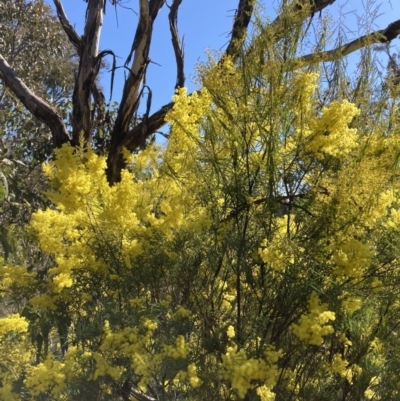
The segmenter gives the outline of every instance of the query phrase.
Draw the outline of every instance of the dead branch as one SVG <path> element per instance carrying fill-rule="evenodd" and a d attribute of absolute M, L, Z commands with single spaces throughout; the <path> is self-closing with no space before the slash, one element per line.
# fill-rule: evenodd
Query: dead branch
<path fill-rule="evenodd" d="M 239 54 L 239 50 L 242 46 L 246 35 L 247 29 L 251 19 L 254 8 L 255 0 L 240 0 L 234 21 L 230 40 L 225 52 L 225 54 L 229 56 L 233 59 L 237 58 Z"/>
<path fill-rule="evenodd" d="M 121 102 L 118 111 L 116 119 L 111 136 L 110 150 L 108 158 L 108 163 L 107 174 L 112 184 L 120 180 L 120 169 L 124 164 L 121 152 L 122 148 L 121 144 L 125 141 L 129 131 L 132 118 L 138 108 L 140 99 L 140 89 L 144 79 L 149 61 L 149 54 L 152 36 L 153 25 L 159 11 L 165 2 L 165 0 L 140 0 L 140 9 L 139 22 L 136 31 L 131 51 L 128 57 L 126 64 L 131 60 L 133 54 L 133 59 L 128 78 L 125 83 Z M 143 129 L 137 138 L 143 145 L 147 136 L 147 129 Z M 116 169 L 115 162 L 118 167 Z"/>
<path fill-rule="evenodd" d="M 73 144 L 78 145 L 81 133 L 83 133 L 85 142 L 89 142 L 92 131 L 91 97 L 96 78 L 99 72 L 101 63 L 98 58 L 100 37 L 101 30 L 103 22 L 104 6 L 104 0 L 89 0 L 87 8 L 87 19 L 79 50 L 79 55 L 80 59 L 78 75 L 75 84 L 73 95 L 73 108 L 71 122 L 73 129 Z"/>
<path fill-rule="evenodd" d="M 81 43 L 81 37 L 76 31 L 68 19 L 65 13 L 64 9 L 60 0 L 53 0 L 55 7 L 56 7 L 57 15 L 61 24 L 63 29 L 68 37 L 73 46 L 79 51 L 79 50 Z"/>
<path fill-rule="evenodd" d="M 107 176 L 110 184 L 120 181 L 120 172 L 126 166 L 121 155 L 122 150 L 125 146 L 129 151 L 133 151 L 142 146 L 149 137 L 166 124 L 164 119 L 167 113 L 173 106 L 173 101 L 162 107 L 146 119 L 130 130 L 119 140 L 116 141 L 113 133 L 112 144 L 107 162 Z M 225 54 L 235 59 L 239 56 L 239 52 L 246 34 L 246 31 L 251 20 L 254 7 L 254 0 L 240 0 L 234 22 L 230 41 L 226 50 Z M 336 0 L 302 0 L 302 3 L 294 5 L 292 11 L 301 14 L 301 20 L 304 21 L 314 13 L 320 11 Z M 275 36 L 276 40 L 284 34 L 284 29 L 283 18 L 280 14 L 271 24 L 277 32 Z M 117 127 L 119 131 L 114 132 L 122 132 L 121 127 Z M 178 0 L 173 1 L 180 4 Z M 308 7 L 304 6 L 308 3 Z"/>
<path fill-rule="evenodd" d="M 152 30 L 152 23 L 149 10 L 149 4 L 148 0 L 140 0 L 140 13 L 139 20 L 131 52 L 125 65 L 129 62 L 132 54 L 134 54 L 129 76 L 124 86 L 122 99 L 119 108 L 112 139 L 119 137 L 128 131 L 132 117 L 139 104 L 138 96 L 140 88 L 148 63 L 148 56 L 150 47 Z"/>
<path fill-rule="evenodd" d="M 122 99 L 119 108 L 113 132 L 112 139 L 117 141 L 128 132 L 132 118 L 139 105 L 139 94 L 141 85 L 145 76 L 149 60 L 149 53 L 152 36 L 153 24 L 156 17 L 165 0 L 140 0 L 140 12 L 138 25 L 130 54 L 125 65 L 129 63 L 133 53 L 134 53 L 132 64 L 130 68 L 130 72 L 124 86 Z"/>
<path fill-rule="evenodd" d="M 334 49 L 328 51 L 309 54 L 301 57 L 296 60 L 294 64 L 296 68 L 307 65 L 323 62 L 333 61 L 346 56 L 362 48 L 372 44 L 381 43 L 387 43 L 398 37 L 400 34 L 400 19 L 388 25 L 386 29 L 376 31 L 358 38 L 346 44 Z"/>
<path fill-rule="evenodd" d="M 0 71 L 6 85 L 17 97 L 32 114 L 50 128 L 52 135 L 52 139 L 55 146 L 59 147 L 70 140 L 68 132 L 64 124 L 61 116 L 54 107 L 53 107 L 40 97 L 34 94 L 24 83 L 21 79 L 19 79 L 14 71 L 9 65 L 5 59 L 0 54 Z"/>
<path fill-rule="evenodd" d="M 165 125 L 165 117 L 168 111 L 172 109 L 174 103 L 170 102 L 162 107 L 156 112 L 149 116 L 146 122 L 142 122 L 138 124 L 125 135 L 121 141 L 117 145 L 113 152 L 110 151 L 107 161 L 107 176 L 108 180 L 111 185 L 120 181 L 121 171 L 125 166 L 125 162 L 121 156 L 124 147 L 133 152 L 141 146 L 143 145 L 143 141 L 152 135 L 160 128 Z"/>
<path fill-rule="evenodd" d="M 281 25 L 287 14 L 288 13 L 292 15 L 295 14 L 298 16 L 300 16 L 302 21 L 316 13 L 321 11 L 328 6 L 333 4 L 337 0 L 301 0 L 301 1 L 293 3 L 291 7 L 287 10 L 285 10 L 277 16 L 277 18 L 272 22 L 271 26 L 276 28 L 278 34 L 280 31 L 277 26 Z"/>
<path fill-rule="evenodd" d="M 314 13 L 320 12 L 328 6 L 333 4 L 336 0 L 300 0 L 300 1 L 292 3 L 291 7 L 284 9 L 275 19 L 272 23 L 266 26 L 260 36 L 268 30 L 272 30 L 275 43 L 282 39 L 290 27 L 287 26 L 287 21 L 296 21 L 297 24 L 303 24 L 308 18 L 313 17 Z M 247 51 L 248 52 L 256 45 L 257 38 Z"/>
<path fill-rule="evenodd" d="M 142 393 L 135 389 L 131 388 L 130 392 L 130 396 L 131 395 L 137 399 L 137 400 L 142 401 L 158 401 L 158 400 L 154 398 Z"/>
<path fill-rule="evenodd" d="M 174 0 L 170 8 L 169 19 L 170 30 L 172 38 L 172 42 L 176 61 L 177 67 L 177 79 L 176 83 L 175 88 L 183 87 L 185 83 L 184 66 L 184 53 L 182 44 L 179 37 L 177 24 L 178 12 L 179 7 L 183 0 Z"/>
<path fill-rule="evenodd" d="M 67 16 L 60 0 L 53 0 L 60 23 L 70 42 L 77 51 L 80 58 L 84 51 L 84 45 L 82 39 L 70 22 Z M 95 106 L 100 114 L 104 114 L 104 111 L 100 111 L 105 103 L 105 98 L 96 81 L 98 70 L 96 74 L 93 78 L 91 89 Z M 101 61 L 101 58 L 98 53 L 92 63 L 98 68 Z M 78 139 L 81 131 L 76 131 L 74 134 L 75 143 Z M 90 115 L 90 126 L 93 126 L 93 111 Z M 113 68 L 115 65 L 115 55 L 108 50 L 105 55 L 110 54 L 114 55 L 114 59 Z M 111 88 L 111 94 L 112 92 L 112 88 L 114 72 L 113 69 Z M 104 1 L 104 5 L 103 12 L 105 12 L 105 7 L 106 1 Z M 100 30 L 96 36 L 100 37 Z M 90 97 L 89 99 L 89 109 L 90 107 Z M 86 135 L 90 136 L 91 132 Z M 93 50 L 94 54 L 97 50 Z"/>

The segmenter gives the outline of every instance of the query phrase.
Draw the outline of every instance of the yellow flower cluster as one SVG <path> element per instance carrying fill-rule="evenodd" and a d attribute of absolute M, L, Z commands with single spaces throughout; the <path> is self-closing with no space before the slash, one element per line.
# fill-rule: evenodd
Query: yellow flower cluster
<path fill-rule="evenodd" d="M 27 272 L 26 268 L 21 266 L 13 266 L 3 265 L 3 262 L 0 257 L 0 285 L 2 290 L 10 290 L 13 286 L 17 286 L 19 288 L 26 288 L 35 285 L 35 274 Z M 0 296 L 2 295 L 0 292 Z"/>
<path fill-rule="evenodd" d="M 342 377 L 346 377 L 347 373 L 347 370 L 348 362 L 342 358 L 340 354 L 335 354 L 332 359 L 332 361 L 330 369 L 331 372 L 336 373 L 342 376 Z"/>
<path fill-rule="evenodd" d="M 106 363 L 102 356 L 98 353 L 93 353 L 79 349 L 75 346 L 71 346 L 65 356 L 63 361 L 58 360 L 50 351 L 43 362 L 35 366 L 30 366 L 27 370 L 27 374 L 24 383 L 30 390 L 30 393 L 34 396 L 44 393 L 49 392 L 54 399 L 66 400 L 64 391 L 70 381 L 84 378 L 89 381 L 101 376 L 109 375 L 114 378 L 120 378 L 119 367 L 113 367 Z M 88 373 L 92 371 L 93 362 L 96 369 L 94 375 Z"/>
<path fill-rule="evenodd" d="M 11 383 L 6 383 L 0 387 L 0 400 L 9 401 L 18 401 L 20 400 L 19 395 L 15 394 L 13 391 L 13 387 Z"/>
<path fill-rule="evenodd" d="M 93 150 L 74 149 L 66 145 L 57 150 L 57 159 L 45 165 L 44 170 L 54 188 L 48 195 L 57 208 L 38 212 L 33 215 L 30 228 L 38 237 L 42 250 L 54 256 L 57 265 L 49 270 L 49 286 L 54 294 L 48 293 L 49 299 L 40 298 L 34 301 L 45 307 L 52 308 L 51 298 L 68 290 L 75 291 L 84 299 L 86 293 L 77 283 L 83 275 L 100 273 L 107 276 L 112 280 L 120 280 L 121 274 L 115 274 L 122 264 L 127 269 L 134 269 L 135 262 L 146 250 L 149 238 L 162 235 L 167 239 L 179 228 L 193 232 L 197 232 L 210 225 L 209 210 L 194 200 L 195 191 L 190 191 L 185 188 L 165 169 L 162 175 L 157 168 L 157 158 L 160 154 L 159 148 L 150 146 L 144 153 L 130 157 L 131 169 L 122 171 L 121 182 L 111 187 L 107 183 L 105 172 L 105 158 L 95 154 Z M 170 118 L 177 118 L 180 112 L 195 125 L 196 120 L 194 114 L 200 115 L 205 110 L 200 105 L 208 95 L 188 97 L 182 94 L 177 96 L 177 101 L 190 107 L 185 111 L 175 109 Z M 182 145 L 181 139 L 176 138 L 177 144 L 172 139 L 165 153 L 171 155 L 170 162 L 175 156 L 174 146 L 178 148 Z M 148 164 L 154 166 L 147 176 L 137 168 L 144 166 L 149 170 Z M 13 274 L 28 279 L 29 275 L 23 269 L 20 273 L 17 268 Z M 191 174 L 188 181 L 192 187 L 197 184 L 195 177 Z M 108 249 L 106 253 L 92 251 L 100 247 Z M 112 250 L 113 256 L 107 254 Z M 191 142 L 190 138 L 185 141 Z"/>
<path fill-rule="evenodd" d="M 211 102 L 211 98 L 206 88 L 194 93 L 189 96 L 186 88 L 180 88 L 173 97 L 174 107 L 167 114 L 165 119 L 171 126 L 171 135 L 169 139 L 168 147 L 164 157 L 165 166 L 173 171 L 177 176 L 181 178 L 188 175 L 190 176 L 193 172 L 194 163 L 200 138 L 199 124 L 209 112 Z"/>
<path fill-rule="evenodd" d="M 358 365 L 356 364 L 352 364 L 346 371 L 346 378 L 350 384 L 352 384 L 355 377 L 361 374 L 363 369 Z"/>
<path fill-rule="evenodd" d="M 256 391 L 259 396 L 261 401 L 274 401 L 276 396 L 276 394 L 271 391 L 271 389 L 264 385 L 257 388 Z"/>
<path fill-rule="evenodd" d="M 202 380 L 198 377 L 197 372 L 197 368 L 195 364 L 189 364 L 187 368 L 187 371 L 179 371 L 176 378 L 179 382 L 183 381 L 187 381 L 190 383 L 191 387 L 196 388 L 201 386 L 202 382 Z"/>
<path fill-rule="evenodd" d="M 92 356 L 96 364 L 96 368 L 92 378 L 93 380 L 97 380 L 100 377 L 108 375 L 117 382 L 125 370 L 123 367 L 117 366 L 113 366 L 109 363 L 106 360 L 101 353 L 97 352 L 92 352 Z"/>
<path fill-rule="evenodd" d="M 0 335 L 2 336 L 9 332 L 22 333 L 26 333 L 28 329 L 28 323 L 26 319 L 22 317 L 18 314 L 12 314 L 0 319 Z"/>
<path fill-rule="evenodd" d="M 157 323 L 145 318 L 142 322 L 142 326 L 145 332 L 142 334 L 138 328 L 125 328 L 117 332 L 111 332 L 106 326 L 105 331 L 105 337 L 100 348 L 104 354 L 117 354 L 130 358 L 132 368 L 137 375 L 142 375 L 140 384 L 143 388 L 151 377 L 152 371 L 158 367 L 161 362 L 161 356 L 156 357 L 148 350 L 151 346 L 152 342 L 151 338 L 154 331 L 157 327 Z M 103 363 L 99 358 L 100 366 L 104 367 L 103 371 L 108 375 L 108 363 Z M 111 372 L 117 376 L 122 374 L 122 369 Z"/>
<path fill-rule="evenodd" d="M 351 296 L 344 299 L 343 299 L 341 303 L 344 310 L 351 314 L 358 310 L 362 307 L 362 300 L 359 298 L 353 297 Z"/>
<path fill-rule="evenodd" d="M 334 332 L 333 326 L 326 324 L 330 321 L 335 320 L 335 313 L 327 310 L 327 304 L 321 304 L 318 295 L 313 290 L 308 301 L 308 305 L 309 313 L 303 314 L 300 318 L 298 324 L 291 324 L 291 330 L 299 339 L 304 341 L 309 344 L 315 345 L 319 345 L 324 341 L 323 337 Z"/>
<path fill-rule="evenodd" d="M 142 322 L 142 326 L 150 333 L 151 333 L 155 330 L 156 330 L 158 326 L 157 322 L 153 321 L 149 319 L 145 318 Z"/>
<path fill-rule="evenodd" d="M 364 398 L 365 396 L 367 400 L 371 400 L 376 399 L 376 388 L 379 384 L 381 382 L 381 378 L 378 376 L 373 376 L 370 380 L 368 387 L 365 391 L 364 394 Z"/>
<path fill-rule="evenodd" d="M 306 150 L 313 153 L 318 157 L 323 153 L 334 156 L 338 156 L 342 157 L 348 153 L 357 146 L 357 130 L 349 128 L 348 125 L 354 117 L 360 113 L 355 105 L 345 100 L 341 102 L 333 101 L 329 106 L 323 108 L 321 118 L 314 118 L 310 120 L 309 127 L 310 131 L 309 140 L 306 146 Z"/>
<path fill-rule="evenodd" d="M 315 115 L 316 100 L 313 96 L 318 86 L 319 74 L 302 71 L 295 74 L 289 87 L 289 91 L 290 95 L 286 94 L 285 98 L 296 99 L 294 124 L 295 128 L 295 134 L 287 139 L 284 144 L 281 151 L 285 153 L 297 147 L 304 153 L 312 153 L 316 158 L 321 158 L 325 155 L 329 155 L 342 158 L 355 148 L 358 143 L 358 139 L 357 130 L 349 128 L 349 124 L 355 116 L 360 113 L 356 106 L 346 100 L 340 101 L 333 101 L 327 106 L 323 108 L 320 116 Z"/>
<path fill-rule="evenodd" d="M 17 315 L 10 315 L 9 317 L 0 319 L 0 355 L 1 359 L 0 370 L 0 400 L 13 401 L 20 401 L 20 394 L 13 393 L 13 383 L 18 380 L 22 380 L 26 375 L 26 371 L 29 367 L 34 359 L 35 352 L 29 337 L 27 336 L 28 322 Z"/>
<path fill-rule="evenodd" d="M 190 351 L 190 347 L 189 346 L 186 342 L 184 337 L 181 335 L 177 337 L 175 342 L 175 346 L 171 345 L 164 345 L 164 351 L 165 355 L 174 358 L 174 359 L 185 358 L 187 357 Z"/>
<path fill-rule="evenodd" d="M 236 334 L 235 335 L 235 330 L 233 326 L 231 325 L 230 325 L 227 330 L 227 335 L 229 339 L 230 339 L 234 338 Z"/>
<path fill-rule="evenodd" d="M 49 352 L 44 362 L 30 368 L 29 374 L 25 381 L 25 385 L 29 388 L 32 395 L 36 396 L 47 391 L 49 391 L 53 397 L 58 397 L 65 388 L 66 384 L 66 376 L 64 372 L 65 364 L 55 359 L 53 354 Z"/>
<path fill-rule="evenodd" d="M 292 228 L 288 224 L 288 216 L 283 216 L 285 217 L 275 219 L 276 229 L 273 238 L 269 241 L 265 240 L 261 243 L 261 247 L 259 248 L 258 253 L 262 260 L 275 270 L 282 271 L 294 262 L 294 256 L 293 245 L 288 238 L 288 230 Z"/>
<path fill-rule="evenodd" d="M 180 305 L 179 305 L 177 310 L 176 311 L 171 317 L 173 320 L 178 320 L 182 318 L 186 318 L 190 316 L 191 315 L 191 311 L 187 309 Z"/>
<path fill-rule="evenodd" d="M 222 356 L 222 362 L 220 372 L 222 378 L 230 381 L 232 388 L 236 390 L 240 398 L 244 398 L 248 390 L 256 388 L 256 382 L 261 381 L 264 383 L 260 391 L 265 393 L 265 397 L 276 382 L 279 375 L 279 369 L 276 364 L 283 354 L 282 350 L 276 351 L 270 347 L 266 349 L 265 355 L 265 359 L 248 358 L 244 349 L 238 350 L 235 345 L 227 348 L 226 354 Z"/>
<path fill-rule="evenodd" d="M 336 266 L 334 273 L 339 276 L 346 276 L 357 279 L 361 278 L 365 270 L 369 267 L 373 253 L 368 246 L 353 238 L 351 238 L 338 246 L 336 251 L 333 256 L 333 260 Z"/>
<path fill-rule="evenodd" d="M 303 71 L 299 71 L 294 74 L 293 81 L 291 87 L 292 92 L 293 90 L 293 97 L 299 99 L 295 113 L 299 118 L 304 120 L 304 117 L 308 115 L 313 112 L 313 105 L 312 98 L 316 89 L 318 88 L 318 82 L 319 74 Z"/>

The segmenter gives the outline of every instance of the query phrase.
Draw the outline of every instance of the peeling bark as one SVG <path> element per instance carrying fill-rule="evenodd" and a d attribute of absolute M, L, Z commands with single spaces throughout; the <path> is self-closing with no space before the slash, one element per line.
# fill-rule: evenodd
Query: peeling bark
<path fill-rule="evenodd" d="M 87 17 L 83 36 L 82 36 L 79 48 L 79 55 L 80 59 L 78 75 L 76 81 L 73 96 L 73 107 L 71 123 L 73 130 L 73 144 L 78 146 L 81 133 L 83 133 L 84 142 L 89 142 L 92 134 L 91 101 L 91 97 L 96 78 L 99 72 L 101 60 L 97 57 L 99 52 L 99 44 L 104 12 L 104 0 L 88 0 Z"/>
<path fill-rule="evenodd" d="M 142 82 L 143 82 L 149 61 L 149 54 L 152 36 L 153 24 L 157 16 L 159 11 L 165 2 L 165 0 L 140 0 L 140 12 L 139 21 L 134 40 L 130 56 L 134 53 L 132 64 L 130 70 L 129 76 L 124 86 L 122 99 L 120 105 L 113 133 L 113 137 L 117 137 L 128 132 L 131 121 L 139 105 L 139 95 Z M 131 59 L 129 56 L 127 62 Z"/>
<path fill-rule="evenodd" d="M 53 142 L 56 147 L 59 147 L 70 140 L 68 132 L 64 124 L 61 116 L 54 107 L 53 107 L 40 97 L 33 93 L 16 74 L 4 58 L 0 54 L 0 69 L 1 75 L 6 85 L 35 117 L 48 126 L 51 132 Z"/>
<path fill-rule="evenodd" d="M 84 44 L 80 35 L 76 31 L 70 22 L 67 16 L 60 0 L 53 0 L 60 23 L 70 42 L 75 48 L 79 56 L 81 55 L 84 50 Z M 104 110 L 101 109 L 105 103 L 105 99 L 103 93 L 99 88 L 96 81 L 98 69 L 91 85 L 93 98 L 96 111 L 98 112 L 98 118 L 101 119 L 104 117 Z M 77 142 L 81 131 L 79 129 L 74 135 L 74 142 Z M 93 126 L 94 107 L 90 114 L 90 125 Z M 96 57 L 98 58 L 98 44 L 100 37 L 100 31 L 98 30 L 96 42 L 97 43 L 97 53 Z M 94 62 L 94 66 L 98 67 L 99 59 Z M 105 8 L 106 0 L 104 0 L 104 7 L 103 11 L 105 14 Z M 88 132 L 89 138 L 92 132 Z M 94 54 L 96 51 L 94 48 Z M 89 98 L 89 104 L 90 102 L 90 96 Z"/>
<path fill-rule="evenodd" d="M 159 11 L 164 4 L 166 0 L 139 0 L 140 4 L 140 12 L 138 25 L 130 54 L 126 62 L 129 63 L 133 53 L 134 54 L 130 72 L 124 86 L 122 99 L 119 107 L 117 116 L 111 137 L 111 141 L 107 165 L 107 174 L 110 184 L 120 181 L 121 170 L 125 165 L 121 152 L 130 128 L 131 121 L 138 108 L 140 99 L 140 92 L 149 62 L 149 54 L 152 36 L 153 25 Z M 138 147 L 144 145 L 148 130 L 143 129 L 137 137 L 138 143 Z"/>
<path fill-rule="evenodd" d="M 72 45 L 79 51 L 81 44 L 81 38 L 66 16 L 64 9 L 60 0 L 53 0 L 57 13 L 57 17 L 58 17 L 64 31 L 68 37 Z"/>
<path fill-rule="evenodd" d="M 148 58 L 150 48 L 152 29 L 152 23 L 149 10 L 149 5 L 148 0 L 140 0 L 140 16 L 131 53 L 134 53 L 134 55 L 128 78 L 124 86 L 123 94 L 118 113 L 113 133 L 113 137 L 119 136 L 128 131 L 133 115 L 139 105 L 139 101 L 138 97 L 143 78 L 149 61 Z"/>

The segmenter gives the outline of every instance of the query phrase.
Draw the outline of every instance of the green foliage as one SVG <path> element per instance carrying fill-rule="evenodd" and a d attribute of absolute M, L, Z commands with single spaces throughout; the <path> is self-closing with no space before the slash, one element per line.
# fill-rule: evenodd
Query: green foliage
<path fill-rule="evenodd" d="M 187 400 L 266 401 L 391 400 L 399 397 L 397 328 L 400 316 L 399 223 L 399 102 L 393 90 L 372 79 L 378 71 L 367 48 L 361 55 L 360 70 L 370 72 L 348 77 L 338 61 L 332 68 L 302 67 L 295 63 L 304 28 L 296 23 L 289 37 L 275 43 L 273 27 L 257 21 L 239 60 L 210 61 L 198 67 L 198 80 L 204 89 L 190 96 L 181 87 L 174 97 L 174 107 L 167 116 L 171 132 L 166 146 L 152 144 L 134 155 L 125 152 L 127 163 L 120 182 L 110 187 L 105 174 L 106 159 L 99 145 L 64 146 L 42 167 L 50 188 L 46 193 L 48 205 L 32 215 L 29 231 L 40 249 L 41 270 L 4 262 L 0 268 L 3 315 L 0 330 L 0 397 L 9 400 L 109 400 L 124 399 Z M 336 86 L 327 89 L 325 80 Z"/>
<path fill-rule="evenodd" d="M 34 246 L 26 235 L 24 227 L 29 220 L 31 213 L 41 207 L 45 207 L 48 203 L 43 193 L 46 188 L 41 171 L 41 163 L 49 158 L 53 152 L 48 130 L 45 126 L 29 114 L 11 92 L 4 86 L 0 74 L 0 168 L 3 176 L 2 183 L 7 182 L 7 195 L 1 198 L 0 224 L 2 228 L 2 242 L 4 256 L 9 257 L 12 250 L 12 256 L 18 263 L 23 262 L 40 269 L 36 255 L 40 252 Z M 72 49 L 50 7 L 41 0 L 27 2 L 23 0 L 0 0 L 0 22 L 2 29 L 0 40 L 0 53 L 5 56 L 20 78 L 36 93 L 62 111 L 65 119 L 68 115 L 68 101 L 72 94 L 76 64 Z"/>

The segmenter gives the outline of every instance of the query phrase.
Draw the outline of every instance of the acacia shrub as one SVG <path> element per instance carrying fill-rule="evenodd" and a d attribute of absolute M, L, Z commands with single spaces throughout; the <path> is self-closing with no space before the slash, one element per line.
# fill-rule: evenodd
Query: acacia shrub
<path fill-rule="evenodd" d="M 399 319 L 398 284 L 398 160 L 400 152 L 397 98 L 392 96 L 382 108 L 387 93 L 375 86 L 373 101 L 357 90 L 366 77 L 343 87 L 321 105 L 322 94 L 327 90 L 323 80 L 334 71 L 296 65 L 296 47 L 302 31 L 299 26 L 291 44 L 270 42 L 267 29 L 252 46 L 244 47 L 242 57 L 234 64 L 228 57 L 218 64 L 211 59 L 199 68 L 199 80 L 204 89 L 190 96 L 184 88 L 178 90 L 167 118 L 171 132 L 166 146 L 153 144 L 135 154 L 124 153 L 129 167 L 122 172 L 121 181 L 110 187 L 105 174 L 105 158 L 86 145 L 74 149 L 66 145 L 56 152 L 55 160 L 42 166 L 52 188 L 47 195 L 53 206 L 35 213 L 29 226 L 43 252 L 55 261 L 43 277 L 19 267 L 2 266 L 1 273 L 5 301 L 18 304 L 21 312 L 1 319 L 1 353 L 17 353 L 15 366 L 8 362 L 1 365 L 1 394 L 3 398 L 84 399 L 195 400 L 352 400 L 393 399 L 398 395 L 396 331 Z M 282 45 L 292 50 L 287 63 L 282 57 Z M 38 323 L 30 340 L 28 321 Z M 26 288 L 23 298 L 17 288 Z"/>

